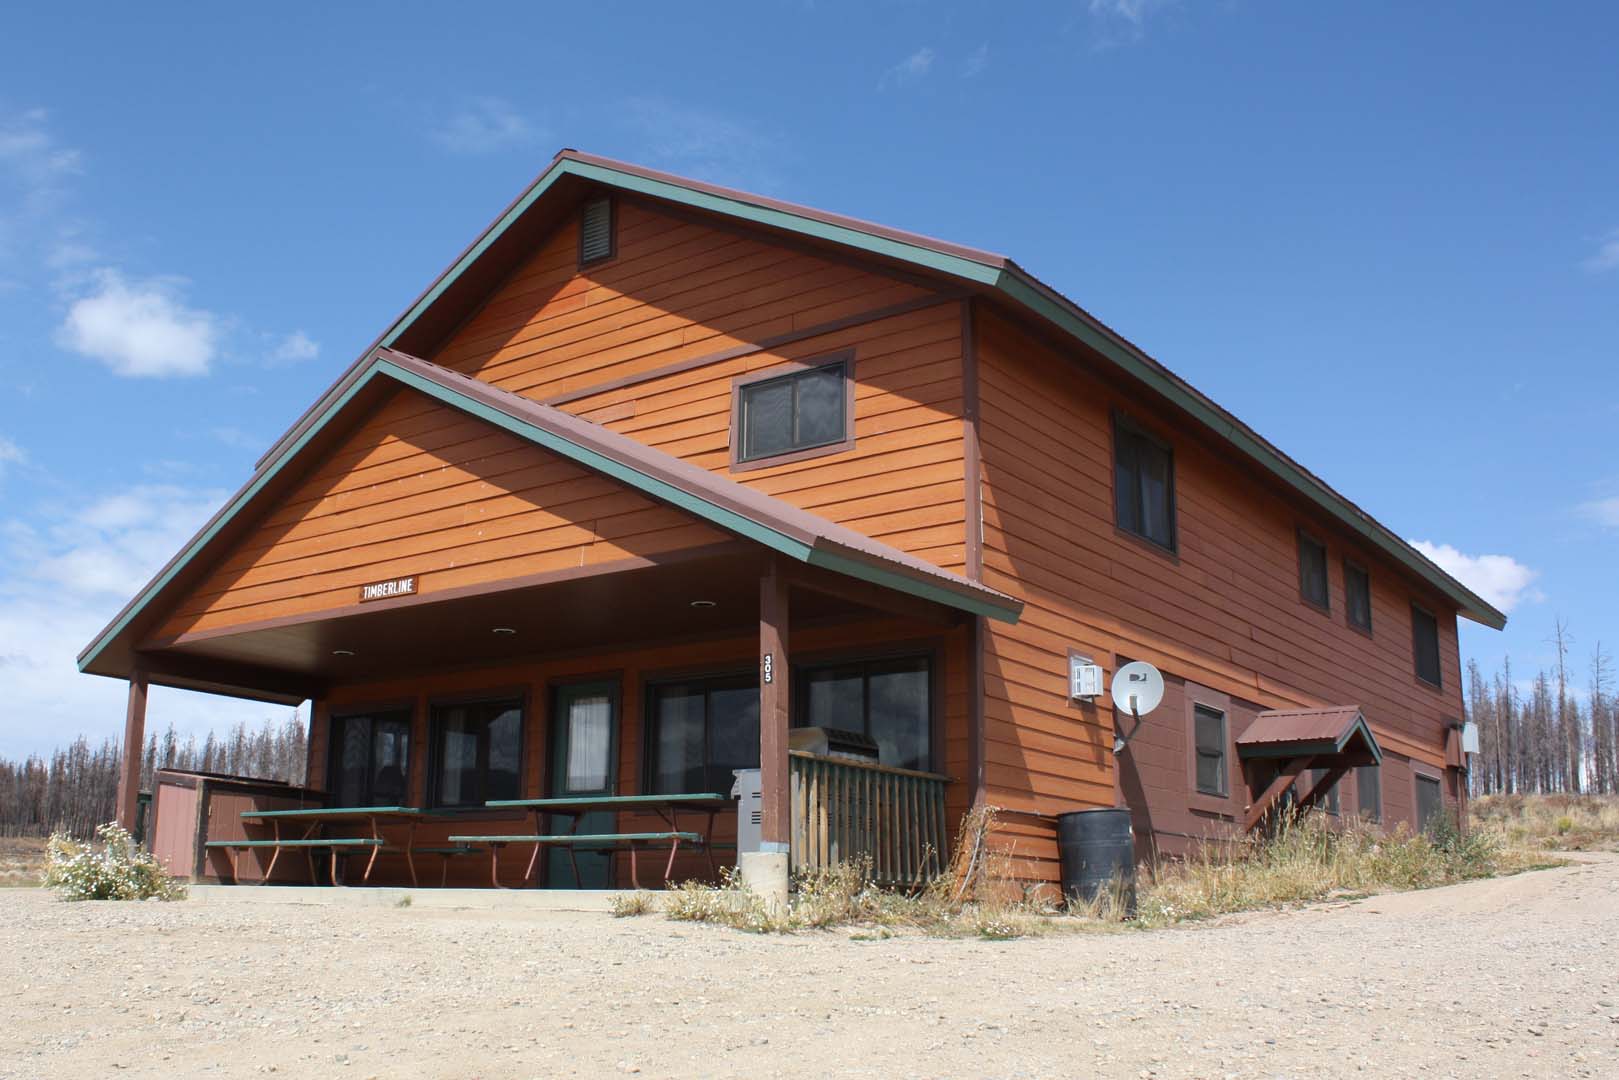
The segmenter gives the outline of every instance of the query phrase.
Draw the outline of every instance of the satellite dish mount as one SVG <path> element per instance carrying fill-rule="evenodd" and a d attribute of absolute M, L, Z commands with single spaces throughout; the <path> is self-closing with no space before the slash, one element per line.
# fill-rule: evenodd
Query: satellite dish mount
<path fill-rule="evenodd" d="M 1163 700 L 1164 684 L 1162 674 L 1151 664 L 1141 661 L 1134 661 L 1121 666 L 1113 675 L 1111 694 L 1117 712 L 1131 716 L 1134 722 L 1128 734 L 1116 735 L 1113 745 L 1114 754 L 1121 753 L 1140 727 L 1142 716 L 1153 712 Z"/>

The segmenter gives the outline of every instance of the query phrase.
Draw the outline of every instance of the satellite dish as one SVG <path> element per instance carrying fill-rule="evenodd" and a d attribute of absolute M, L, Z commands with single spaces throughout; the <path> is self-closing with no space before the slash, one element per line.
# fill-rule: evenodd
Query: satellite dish
<path fill-rule="evenodd" d="M 1164 682 L 1161 673 L 1151 664 L 1140 661 L 1124 664 L 1115 672 L 1112 683 L 1111 694 L 1114 704 L 1119 711 L 1137 717 L 1150 713 L 1161 703 L 1164 691 Z"/>

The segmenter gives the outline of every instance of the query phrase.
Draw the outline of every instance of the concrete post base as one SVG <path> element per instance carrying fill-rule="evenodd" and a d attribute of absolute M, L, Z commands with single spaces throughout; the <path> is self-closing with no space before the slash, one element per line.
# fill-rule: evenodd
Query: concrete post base
<path fill-rule="evenodd" d="M 787 912 L 790 876 L 788 854 L 784 852 L 746 852 L 739 855 L 738 867 L 742 884 L 750 891 L 762 899 L 769 910 L 779 913 Z"/>

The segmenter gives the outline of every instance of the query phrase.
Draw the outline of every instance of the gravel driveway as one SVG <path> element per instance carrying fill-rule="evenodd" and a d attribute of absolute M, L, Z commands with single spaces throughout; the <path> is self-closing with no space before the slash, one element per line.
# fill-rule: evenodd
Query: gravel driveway
<path fill-rule="evenodd" d="M 843 933 L 767 938 L 643 917 L 492 911 L 209 904 L 62 904 L 35 890 L 0 890 L 0 1077 L 210 1076 L 527 1078 L 572 1075 L 995 1077 L 1619 1076 L 1619 855 L 1516 877 L 1171 931 L 1076 935 L 998 943 L 907 938 L 856 942 Z"/>

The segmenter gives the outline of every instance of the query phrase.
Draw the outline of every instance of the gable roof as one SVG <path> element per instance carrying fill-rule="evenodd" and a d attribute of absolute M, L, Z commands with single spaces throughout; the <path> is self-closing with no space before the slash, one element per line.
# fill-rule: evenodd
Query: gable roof
<path fill-rule="evenodd" d="M 515 201 L 389 326 L 309 412 L 272 446 L 260 465 L 297 437 L 328 399 L 341 394 L 379 347 L 426 349 L 445 329 L 481 299 L 485 284 L 518 260 L 530 239 L 559 220 L 559 209 L 588 188 L 605 187 L 732 218 L 820 243 L 852 249 L 874 259 L 951 279 L 1050 325 L 1159 394 L 1363 540 L 1384 553 L 1453 602 L 1464 617 L 1499 630 L 1507 617 L 1347 498 L 1097 318 L 1002 255 L 565 148 Z"/>
<path fill-rule="evenodd" d="M 481 419 L 737 535 L 759 543 L 791 559 L 975 614 L 1015 622 L 1023 607 L 1019 601 L 838 524 L 566 412 L 391 348 L 378 348 L 347 383 L 344 393 L 328 400 L 295 441 L 285 442 L 254 476 L 79 655 L 78 665 L 84 671 L 219 537 L 225 528 L 262 498 L 270 482 L 306 450 L 313 439 L 366 388 L 378 380 L 391 380 Z"/>
<path fill-rule="evenodd" d="M 1352 752 L 1369 755 L 1373 764 L 1381 761 L 1382 754 L 1358 704 L 1308 709 L 1273 710 L 1260 713 L 1247 729 L 1234 740 L 1240 757 L 1262 757 L 1326 756 Z"/>

